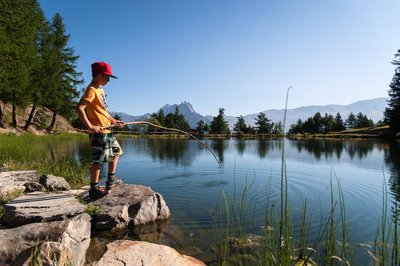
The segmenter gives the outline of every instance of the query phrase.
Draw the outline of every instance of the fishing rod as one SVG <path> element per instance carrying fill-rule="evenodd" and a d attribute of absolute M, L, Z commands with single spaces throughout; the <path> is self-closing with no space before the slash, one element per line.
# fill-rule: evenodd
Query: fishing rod
<path fill-rule="evenodd" d="M 201 144 L 209 150 L 219 165 L 220 164 L 221 164 L 217 157 L 214 153 L 209 147 L 209 146 L 199 139 L 193 135 L 187 132 L 177 129 L 173 128 L 169 128 L 158 125 L 156 125 L 150 122 L 146 121 L 136 121 L 132 122 L 124 122 L 123 125 L 146 125 L 170 131 L 174 131 L 188 136 L 194 139 L 199 143 Z M 112 128 L 117 127 L 121 124 L 119 123 L 115 123 L 117 124 L 109 125 L 111 126 L 102 127 L 102 129 L 108 129 Z"/>

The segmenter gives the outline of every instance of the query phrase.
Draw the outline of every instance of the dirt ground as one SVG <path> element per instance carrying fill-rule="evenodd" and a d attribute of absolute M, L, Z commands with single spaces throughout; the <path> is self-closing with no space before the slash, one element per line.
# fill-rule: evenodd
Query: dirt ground
<path fill-rule="evenodd" d="M 4 110 L 5 114 L 4 119 L 5 124 L 5 128 L 0 128 L 0 134 L 8 134 L 10 133 L 19 135 L 23 134 L 27 132 L 37 135 L 44 135 L 50 133 L 45 129 L 50 125 L 53 112 L 43 107 L 39 107 L 36 111 L 33 120 L 27 131 L 23 128 L 29 116 L 32 106 L 31 105 L 24 109 L 17 109 L 17 127 L 15 128 L 10 125 L 12 120 L 12 110 L 11 105 L 7 104 L 0 103 L 0 108 Z M 68 132 L 73 133 L 77 132 L 65 118 L 59 115 L 57 115 L 56 123 L 54 127 L 54 132 Z"/>

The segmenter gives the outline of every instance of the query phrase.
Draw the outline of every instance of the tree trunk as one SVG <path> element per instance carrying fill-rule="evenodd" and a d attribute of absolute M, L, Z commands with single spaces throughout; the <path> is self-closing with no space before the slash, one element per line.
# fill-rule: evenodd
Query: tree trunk
<path fill-rule="evenodd" d="M 36 107 L 35 103 L 32 107 L 29 117 L 24 127 L 25 130 L 27 130 L 31 123 L 33 119 L 36 109 Z"/>
<path fill-rule="evenodd" d="M 16 112 L 16 105 L 13 101 L 12 108 L 12 124 L 11 124 L 14 128 L 17 127 L 17 123 Z"/>
<path fill-rule="evenodd" d="M 57 115 L 56 111 L 53 111 L 53 115 L 51 123 L 48 128 L 48 131 L 53 131 L 53 129 L 55 125 Z"/>
<path fill-rule="evenodd" d="M 4 123 L 5 106 L 5 105 L 4 103 L 2 108 L 0 105 L 0 126 L 1 128 L 5 128 Z"/>

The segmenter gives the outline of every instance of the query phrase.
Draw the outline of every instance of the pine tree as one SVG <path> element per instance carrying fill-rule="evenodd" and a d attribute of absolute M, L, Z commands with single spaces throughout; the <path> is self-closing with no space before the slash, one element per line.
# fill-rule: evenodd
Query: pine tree
<path fill-rule="evenodd" d="M 334 126 L 333 130 L 336 131 L 340 131 L 345 130 L 345 125 L 343 120 L 339 112 L 338 112 L 335 117 L 334 122 Z"/>
<path fill-rule="evenodd" d="M 41 12 L 40 7 L 37 0 L 29 0 L 7 1 L 0 1 L 0 94 L 0 98 L 3 103 L 12 103 L 13 110 L 12 117 L 12 126 L 17 127 L 16 112 L 16 107 L 25 107 L 29 102 L 29 94 L 27 92 L 32 70 L 35 64 L 36 46 L 36 35 L 39 24 Z M 4 126 L 4 109 L 0 108 L 0 126 Z"/>
<path fill-rule="evenodd" d="M 27 130 L 31 123 L 35 114 L 37 107 L 45 104 L 48 88 L 52 87 L 51 78 L 48 74 L 51 69 L 51 55 L 53 46 L 52 45 L 52 41 L 51 30 L 49 22 L 45 18 L 43 14 L 40 17 L 40 22 L 37 34 L 37 38 L 36 43 L 37 48 L 36 59 L 34 63 L 34 67 L 30 83 L 31 84 L 30 88 L 27 92 L 28 96 L 29 95 L 32 106 L 28 119 L 25 124 L 24 128 Z"/>
<path fill-rule="evenodd" d="M 257 116 L 255 124 L 257 125 L 257 132 L 260 134 L 266 134 L 271 133 L 273 126 L 273 125 L 270 121 L 266 116 L 265 113 L 260 112 Z"/>
<path fill-rule="evenodd" d="M 203 138 L 205 134 L 208 129 L 207 125 L 204 120 L 200 120 L 197 124 L 195 130 L 196 130 L 196 134 L 201 138 Z"/>
<path fill-rule="evenodd" d="M 390 98 L 388 101 L 388 106 L 385 110 L 384 115 L 384 121 L 393 129 L 399 132 L 400 128 L 400 48 L 395 55 L 395 59 L 391 63 L 396 66 L 395 73 L 389 86 L 390 88 L 388 94 Z"/>
<path fill-rule="evenodd" d="M 234 130 L 238 133 L 240 134 L 241 133 L 247 133 L 248 131 L 248 129 L 244 119 L 243 116 L 240 116 L 236 118 L 238 119 L 234 126 Z"/>
<path fill-rule="evenodd" d="M 74 55 L 74 50 L 72 48 L 68 47 L 69 35 L 66 35 L 62 17 L 59 13 L 56 13 L 53 18 L 51 23 L 53 40 L 53 44 L 54 50 L 52 54 L 52 61 L 48 62 L 52 67 L 50 74 L 52 78 L 52 84 L 55 86 L 50 88 L 47 93 L 52 96 L 48 98 L 47 104 L 45 105 L 53 111 L 53 115 L 51 123 L 48 128 L 49 131 L 53 130 L 56 120 L 57 115 L 61 114 L 67 117 L 71 117 L 79 94 L 79 92 L 76 87 L 84 81 L 80 79 L 81 73 L 76 72 L 76 63 L 79 57 L 79 56 Z"/>
<path fill-rule="evenodd" d="M 218 116 L 214 117 L 210 124 L 210 129 L 211 133 L 218 134 L 229 134 L 230 132 L 228 125 L 228 122 L 225 121 L 224 114 L 225 109 L 223 108 L 219 108 L 219 112 Z"/>
<path fill-rule="evenodd" d="M 348 128 L 352 129 L 356 127 L 356 116 L 351 112 L 346 120 L 346 124 L 347 128 Z"/>

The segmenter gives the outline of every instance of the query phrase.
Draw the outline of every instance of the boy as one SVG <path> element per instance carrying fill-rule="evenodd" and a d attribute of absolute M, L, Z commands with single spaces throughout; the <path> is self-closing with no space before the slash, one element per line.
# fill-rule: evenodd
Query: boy
<path fill-rule="evenodd" d="M 91 199 L 96 199 L 106 195 L 111 188 L 115 185 L 123 181 L 116 177 L 115 173 L 121 149 L 117 141 L 109 129 L 103 128 L 117 123 L 120 128 L 124 125 L 123 121 L 115 120 L 108 112 L 106 102 L 106 96 L 102 86 L 106 85 L 111 77 L 116 78 L 112 73 L 111 66 L 104 62 L 96 62 L 91 65 L 92 71 L 92 81 L 87 88 L 76 108 L 77 114 L 81 120 L 88 129 L 92 150 L 92 156 L 93 164 L 90 171 L 91 181 L 89 195 Z M 106 183 L 106 190 L 98 186 L 101 165 L 104 161 L 108 161 L 108 177 Z"/>

